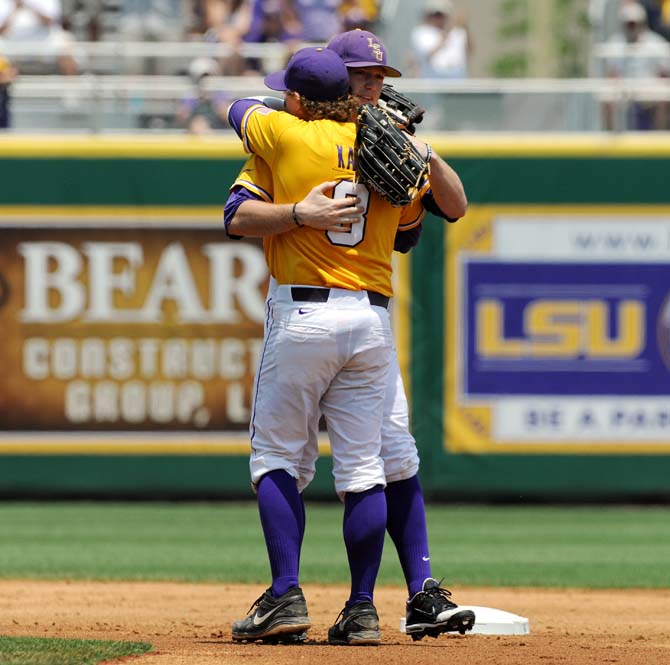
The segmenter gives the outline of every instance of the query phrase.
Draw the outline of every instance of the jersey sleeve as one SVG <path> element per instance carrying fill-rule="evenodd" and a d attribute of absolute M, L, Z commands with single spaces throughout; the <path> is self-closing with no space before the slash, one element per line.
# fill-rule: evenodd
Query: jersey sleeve
<path fill-rule="evenodd" d="M 418 244 L 423 228 L 421 222 L 420 224 L 408 230 L 400 231 L 399 229 L 396 233 L 394 241 L 394 251 L 401 253 L 408 253 L 412 248 Z"/>
<path fill-rule="evenodd" d="M 398 231 L 406 231 L 412 229 L 420 224 L 425 215 L 425 209 L 422 204 L 421 195 L 419 195 L 409 204 L 403 208 L 401 213 L 398 227 Z"/>
<path fill-rule="evenodd" d="M 230 233 L 229 228 L 233 218 L 241 204 L 248 200 L 257 200 L 257 197 L 248 190 L 242 187 L 238 187 L 231 190 L 224 207 L 224 229 L 227 237 L 233 240 L 238 240 L 243 238 L 243 236 Z"/>
<path fill-rule="evenodd" d="M 270 168 L 265 161 L 256 155 L 252 154 L 247 160 L 230 189 L 231 192 L 242 187 L 252 193 L 254 197 L 267 202 L 272 202 L 274 198 L 272 173 Z"/>
<path fill-rule="evenodd" d="M 272 203 L 273 199 L 273 191 L 272 172 L 265 162 L 257 156 L 252 154 L 248 159 L 229 190 L 229 195 L 224 208 L 224 226 L 226 234 L 230 239 L 238 240 L 244 237 L 229 233 L 229 226 L 240 205 L 247 200 L 260 200 Z"/>

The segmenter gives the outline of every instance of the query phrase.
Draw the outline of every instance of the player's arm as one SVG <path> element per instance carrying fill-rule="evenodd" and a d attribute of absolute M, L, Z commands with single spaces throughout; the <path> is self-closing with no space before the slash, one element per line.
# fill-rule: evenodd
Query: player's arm
<path fill-rule="evenodd" d="M 231 236 L 263 237 L 288 232 L 297 228 L 308 227 L 322 231 L 345 232 L 350 230 L 352 224 L 361 222 L 365 209 L 357 197 L 334 198 L 328 195 L 338 181 L 329 181 L 316 186 L 299 202 L 279 204 L 252 201 L 237 204 L 234 213 L 224 216 L 227 232 Z M 269 107 L 267 99 L 248 98 L 234 101 L 229 110 L 228 120 L 231 126 L 242 140 L 246 150 L 255 154 L 271 167 L 277 135 L 291 122 L 298 122 L 297 118 L 285 113 L 278 113 Z"/>
<path fill-rule="evenodd" d="M 422 231 L 422 224 L 420 223 L 408 230 L 403 230 L 399 229 L 396 233 L 394 241 L 394 251 L 401 253 L 407 253 L 418 244 Z"/>
<path fill-rule="evenodd" d="M 51 13 L 46 13 L 50 11 L 47 8 L 46 12 L 39 6 L 34 6 L 32 2 L 24 2 L 23 5 L 24 6 L 31 11 L 42 24 L 48 27 L 56 23 L 58 17 L 53 14 L 53 10 Z"/>
<path fill-rule="evenodd" d="M 284 100 L 274 97 L 259 96 L 239 99 L 234 101 L 228 108 L 227 119 L 229 124 L 243 141 L 247 147 L 245 132 L 247 122 L 251 114 L 255 111 L 260 111 L 265 114 L 274 111 L 284 110 Z"/>
<path fill-rule="evenodd" d="M 457 174 L 439 155 L 432 153 L 429 163 L 430 167 L 430 172 L 428 177 L 431 189 L 430 193 L 426 195 L 427 201 L 424 201 L 424 205 L 430 212 L 439 213 L 450 221 L 455 221 L 465 215 L 467 208 L 467 198 L 460 178 Z M 430 207 L 433 202 L 437 208 L 437 212 Z"/>
<path fill-rule="evenodd" d="M 239 239 L 245 236 L 258 237 L 280 233 L 295 228 L 290 206 L 265 202 L 255 193 L 243 186 L 233 187 L 224 208 L 224 221 L 226 233 L 231 239 Z M 336 216 L 329 230 L 340 230 L 344 228 L 336 217 L 351 215 L 351 206 L 343 207 L 340 199 L 335 200 L 322 194 L 319 189 L 333 183 L 325 183 L 311 192 L 300 204 L 307 221 L 315 220 L 320 224 L 323 218 L 333 214 Z M 408 231 L 397 231 L 393 250 L 406 254 L 418 243 L 422 229 L 421 223 Z M 290 210 L 292 225 L 286 216 Z M 363 212 L 362 207 L 354 209 Z M 333 202 L 338 204 L 333 207 Z"/>
<path fill-rule="evenodd" d="M 361 206 L 358 198 L 350 197 L 334 199 L 327 194 L 336 185 L 338 181 L 328 181 L 314 187 L 304 199 L 293 204 L 280 204 L 263 201 L 243 188 L 232 192 L 224 209 L 224 222 L 227 234 L 232 237 L 263 237 L 288 232 L 300 227 L 310 227 L 318 230 L 341 232 L 348 231 L 351 224 L 360 222 L 365 208 Z"/>
<path fill-rule="evenodd" d="M 414 136 L 410 136 L 411 141 L 423 156 L 429 155 L 430 170 L 429 177 L 430 189 L 422 198 L 423 205 L 429 212 L 445 218 L 449 221 L 455 221 L 464 215 L 467 209 L 467 199 L 463 185 L 457 173 L 438 155 L 429 149 L 428 145 Z"/>
<path fill-rule="evenodd" d="M 267 164 L 259 157 L 255 155 L 250 155 L 229 190 L 229 195 L 224 208 L 224 223 L 226 235 L 230 238 L 236 240 L 240 239 L 244 236 L 232 234 L 229 227 L 240 205 L 247 200 L 261 200 L 269 202 L 273 201 L 274 184 L 271 171 Z"/>
<path fill-rule="evenodd" d="M 22 6 L 17 2 L 10 12 L 8 11 L 3 22 L 0 21 L 0 36 L 2 36 L 11 26 L 14 22 L 19 11 Z"/>

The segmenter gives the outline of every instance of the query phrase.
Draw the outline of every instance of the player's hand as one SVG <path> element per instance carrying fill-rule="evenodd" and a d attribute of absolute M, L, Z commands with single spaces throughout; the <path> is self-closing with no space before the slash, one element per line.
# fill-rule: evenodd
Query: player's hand
<path fill-rule="evenodd" d="M 314 187 L 302 201 L 297 203 L 296 212 L 301 224 L 320 230 L 338 232 L 349 231 L 352 224 L 361 222 L 365 208 L 360 205 L 360 198 L 353 196 L 348 196 L 344 198 L 331 198 L 332 189 L 337 185 L 337 181 L 328 181 Z"/>

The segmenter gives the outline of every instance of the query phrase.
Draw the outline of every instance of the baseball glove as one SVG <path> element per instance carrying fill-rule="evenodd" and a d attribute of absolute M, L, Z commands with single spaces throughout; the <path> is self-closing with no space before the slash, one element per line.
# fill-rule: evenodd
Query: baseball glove
<path fill-rule="evenodd" d="M 390 85 L 384 83 L 380 96 L 378 104 L 383 109 L 393 118 L 397 125 L 409 132 L 411 135 L 415 133 L 415 125 L 421 123 L 425 113 L 425 109 L 415 104 L 411 99 L 400 93 Z"/>
<path fill-rule="evenodd" d="M 406 135 L 396 125 L 392 119 L 383 109 L 365 103 L 359 108 L 357 133 L 355 149 L 355 168 L 357 180 L 375 191 L 395 207 L 407 206 L 417 195 L 419 186 L 428 169 L 428 165 Z"/>

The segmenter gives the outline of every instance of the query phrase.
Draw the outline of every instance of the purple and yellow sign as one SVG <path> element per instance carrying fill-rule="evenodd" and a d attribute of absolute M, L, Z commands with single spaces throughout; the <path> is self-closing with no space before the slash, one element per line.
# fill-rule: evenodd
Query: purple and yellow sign
<path fill-rule="evenodd" d="M 475 209 L 449 231 L 447 243 L 449 296 L 447 300 L 446 437 L 448 449 L 461 452 L 647 452 L 670 452 L 670 211 L 656 208 L 581 209 L 552 207 L 540 209 L 517 208 Z"/>

